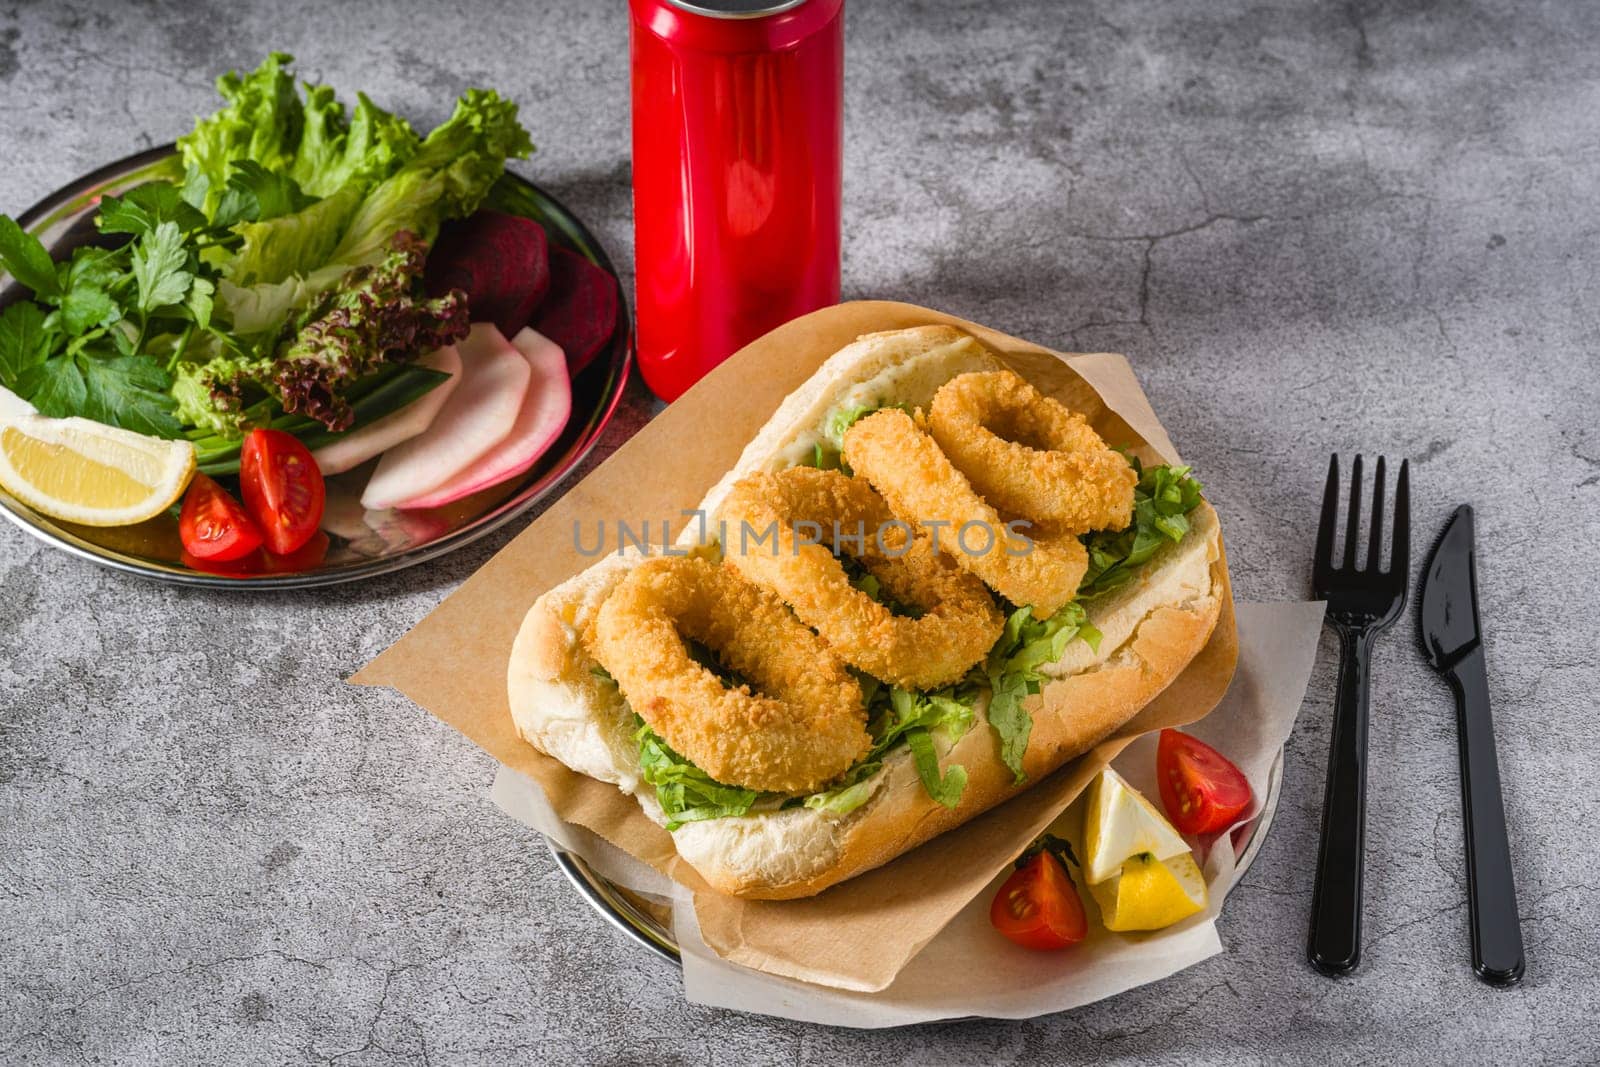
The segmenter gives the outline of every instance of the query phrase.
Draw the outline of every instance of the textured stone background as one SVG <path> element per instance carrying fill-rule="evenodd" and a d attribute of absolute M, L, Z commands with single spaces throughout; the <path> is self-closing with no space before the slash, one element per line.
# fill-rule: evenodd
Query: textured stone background
<path fill-rule="evenodd" d="M 1332 449 L 1413 457 L 1420 551 L 1456 501 L 1478 504 L 1491 674 L 1529 962 L 1521 989 L 1490 991 L 1470 975 L 1453 718 L 1448 694 L 1422 664 L 1409 618 L 1380 647 L 1374 693 L 1365 964 L 1353 980 L 1327 981 L 1301 962 L 1329 723 L 1331 643 L 1288 753 L 1283 801 L 1271 839 L 1220 923 L 1229 952 L 1160 984 L 1062 1017 L 859 1034 L 686 1007 L 674 971 L 623 941 L 580 904 L 532 837 L 488 805 L 489 758 L 399 697 L 341 684 L 504 543 L 509 533 L 431 566 L 355 587 L 265 598 L 179 591 L 115 575 L 0 531 L 0 1061 L 193 1062 L 1037 1062 L 1091 1057 L 1136 1062 L 1595 1060 L 1600 809 L 1593 801 L 1600 470 L 1596 242 L 1600 226 L 1600 5 L 1253 4 L 856 2 L 850 8 L 845 292 L 930 304 L 1060 348 L 1125 351 L 1223 514 L 1238 593 L 1259 600 L 1304 594 L 1320 478 Z M 0 4 L 0 209 L 15 212 L 87 169 L 173 136 L 213 103 L 210 77 L 280 47 L 298 54 L 304 72 L 433 124 L 467 85 L 492 84 L 520 100 L 541 152 L 525 169 L 581 212 L 625 266 L 631 245 L 624 5 L 618 2 L 79 3 Z M 610 439 L 614 446 L 649 414 L 637 393 Z"/>

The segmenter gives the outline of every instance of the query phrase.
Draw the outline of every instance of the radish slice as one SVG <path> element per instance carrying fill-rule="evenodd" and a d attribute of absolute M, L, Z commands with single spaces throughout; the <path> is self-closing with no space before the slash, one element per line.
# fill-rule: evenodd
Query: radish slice
<path fill-rule="evenodd" d="M 514 426 L 532 374 L 528 362 L 491 323 L 474 324 L 466 340 L 458 347 L 463 366 L 461 381 L 427 430 L 384 453 L 361 498 L 364 508 L 384 511 L 401 501 L 438 488 L 501 442 Z"/>
<path fill-rule="evenodd" d="M 558 439 L 571 414 L 571 391 L 563 349 L 530 328 L 524 328 L 510 341 L 532 368 L 530 385 L 515 424 L 505 439 L 467 468 L 436 489 L 396 505 L 403 509 L 438 508 L 527 471 Z"/>
<path fill-rule="evenodd" d="M 424 432 L 431 424 L 462 378 L 462 360 L 455 346 L 445 346 L 418 360 L 417 365 L 449 374 L 450 378 L 440 383 L 407 406 L 352 431 L 314 452 L 313 456 L 324 476 L 344 472 L 391 448 Z"/>

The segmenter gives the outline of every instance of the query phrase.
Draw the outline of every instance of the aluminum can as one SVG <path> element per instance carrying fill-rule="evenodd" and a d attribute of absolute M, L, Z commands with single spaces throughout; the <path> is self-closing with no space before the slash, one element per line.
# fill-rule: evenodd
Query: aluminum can
<path fill-rule="evenodd" d="M 743 345 L 796 316 L 839 301 L 843 86 L 843 0 L 630 0 L 633 177 L 639 366 L 648 385 L 662 399 L 674 399 Z"/>

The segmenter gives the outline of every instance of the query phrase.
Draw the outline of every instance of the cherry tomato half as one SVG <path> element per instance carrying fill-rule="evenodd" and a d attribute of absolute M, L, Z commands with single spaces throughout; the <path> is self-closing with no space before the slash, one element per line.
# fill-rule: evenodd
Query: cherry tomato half
<path fill-rule="evenodd" d="M 1020 946 L 1035 950 L 1056 950 L 1081 941 L 1087 934 L 1086 916 L 1080 897 L 1062 862 L 1047 849 L 1040 849 L 1004 882 L 993 901 L 990 912 L 991 923 L 1001 934 Z"/>
<path fill-rule="evenodd" d="M 325 488 L 323 476 L 309 450 L 291 435 L 281 430 L 255 429 L 248 434 L 241 450 L 240 482 L 245 505 L 260 527 L 268 549 L 277 555 L 290 555 L 307 543 L 319 528 L 325 504 Z"/>
<path fill-rule="evenodd" d="M 1175 827 L 1183 834 L 1197 835 L 1216 833 L 1230 826 L 1251 804 L 1252 792 L 1248 781 L 1235 765 L 1211 747 L 1193 737 L 1173 729 L 1165 729 L 1160 734 L 1157 756 L 1157 773 L 1162 801 Z"/>
<path fill-rule="evenodd" d="M 220 563 L 241 559 L 258 549 L 263 543 L 263 534 L 242 505 L 219 484 L 205 474 L 196 474 L 186 493 L 179 517 L 179 531 L 184 552 L 198 560 Z"/>

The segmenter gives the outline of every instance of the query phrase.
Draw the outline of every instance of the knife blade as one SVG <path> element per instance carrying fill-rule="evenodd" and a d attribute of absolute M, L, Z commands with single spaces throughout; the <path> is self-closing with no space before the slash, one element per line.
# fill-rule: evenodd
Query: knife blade
<path fill-rule="evenodd" d="M 1523 976 L 1525 965 L 1494 739 L 1476 583 L 1475 518 L 1471 506 L 1461 505 L 1446 524 L 1426 562 L 1421 583 L 1419 630 L 1425 654 L 1434 668 L 1448 679 L 1456 699 L 1474 971 L 1486 982 L 1498 985 L 1514 984 Z"/>

